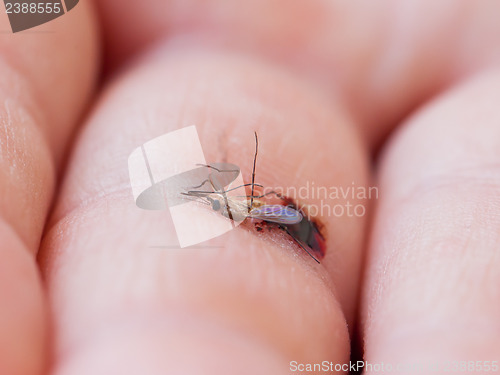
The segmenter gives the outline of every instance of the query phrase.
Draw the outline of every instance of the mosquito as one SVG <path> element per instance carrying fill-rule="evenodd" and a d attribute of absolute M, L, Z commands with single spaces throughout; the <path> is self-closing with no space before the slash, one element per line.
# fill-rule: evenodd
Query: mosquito
<path fill-rule="evenodd" d="M 256 144 L 253 164 L 252 179 L 251 183 L 242 185 L 226 190 L 223 188 L 229 183 L 221 183 L 220 173 L 239 172 L 239 169 L 223 169 L 208 165 L 202 165 L 214 171 L 207 179 L 197 186 L 191 187 L 191 189 L 199 188 L 206 184 L 210 185 L 212 190 L 203 191 L 197 190 L 190 190 L 181 194 L 187 196 L 200 199 L 206 204 L 210 205 L 213 210 L 232 220 L 239 222 L 249 218 L 259 220 L 276 225 L 283 230 L 313 259 L 319 264 L 319 260 L 304 245 L 301 240 L 303 230 L 297 230 L 297 228 L 303 228 L 309 229 L 313 224 L 306 219 L 298 208 L 293 205 L 266 204 L 261 198 L 271 195 L 273 195 L 285 201 L 288 199 L 273 191 L 260 195 L 255 195 L 255 187 L 263 187 L 262 185 L 255 183 L 255 177 L 256 163 L 258 152 L 258 137 L 255 131 L 255 140 Z M 251 192 L 250 196 L 226 196 L 227 193 L 243 187 L 251 186 Z M 237 175 L 228 182 L 233 182 Z"/>

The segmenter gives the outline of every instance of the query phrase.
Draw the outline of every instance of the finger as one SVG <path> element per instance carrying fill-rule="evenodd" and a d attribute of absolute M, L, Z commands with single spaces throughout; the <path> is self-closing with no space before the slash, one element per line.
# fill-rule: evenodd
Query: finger
<path fill-rule="evenodd" d="M 177 241 L 169 213 L 139 210 L 132 200 L 126 160 L 132 150 L 150 139 L 187 125 L 196 124 L 208 161 L 226 161 L 240 165 L 246 180 L 250 176 L 254 152 L 254 129 L 259 133 L 258 182 L 268 186 L 299 187 L 314 181 L 317 186 L 364 186 L 367 180 L 366 160 L 359 140 L 341 109 L 331 109 L 322 93 L 271 66 L 235 56 L 183 51 L 172 51 L 154 56 L 109 87 L 77 144 L 50 230 L 44 240 L 42 260 L 52 299 L 59 333 L 57 340 L 58 375 L 113 372 L 127 374 L 145 366 L 151 374 L 182 368 L 184 374 L 221 374 L 237 368 L 243 373 L 289 373 L 288 361 L 346 361 L 350 352 L 346 321 L 353 322 L 365 217 L 321 216 L 327 238 L 327 254 L 319 266 L 280 230 L 257 235 L 255 230 L 237 228 L 206 244 L 210 249 L 157 249 L 155 245 L 175 245 Z M 319 204 L 317 197 L 304 197 L 307 204 Z M 366 204 L 362 198 L 353 197 L 351 204 Z M 346 204 L 342 199 L 332 203 Z"/>
<path fill-rule="evenodd" d="M 63 152 L 69 136 L 89 94 L 95 72 L 95 43 L 93 25 L 88 5 L 82 5 L 66 16 L 27 32 L 11 34 L 6 13 L 0 15 L 0 30 L 10 30 L 0 34 L 0 256 L 0 374 L 39 374 L 43 370 L 46 347 L 46 317 L 40 282 L 34 256 L 37 251 L 54 189 L 56 176 Z"/>
<path fill-rule="evenodd" d="M 500 62 L 500 53 L 497 47 L 500 42 L 500 26 L 493 14 L 498 14 L 500 5 L 497 1 L 470 2 L 466 1 L 429 2 L 415 1 L 351 2 L 326 0 L 298 1 L 267 0 L 239 2 L 228 2 L 223 0 L 201 1 L 141 1 L 124 8 L 120 0 L 97 1 L 104 24 L 104 34 L 107 40 L 109 65 L 115 67 L 160 38 L 167 38 L 178 44 L 193 44 L 243 52 L 262 57 L 284 65 L 333 91 L 339 93 L 357 119 L 369 143 L 375 145 L 414 108 L 440 90 L 478 70 Z"/>
<path fill-rule="evenodd" d="M 70 12 L 59 18 L 30 30 L 13 35 L 8 32 L 1 33 L 0 48 L 2 55 L 3 86 L 13 100 L 23 100 L 23 104 L 39 128 L 57 162 L 60 162 L 68 139 L 78 118 L 81 114 L 93 89 L 96 76 L 98 50 L 96 42 L 96 25 L 90 5 L 75 6 L 75 15 Z M 3 13 L 0 19 L 1 30 L 10 30 L 7 15 Z"/>
<path fill-rule="evenodd" d="M 390 363 L 439 363 L 441 372 L 452 371 L 451 362 L 499 360 L 500 305 L 499 301 L 500 267 L 498 254 L 499 212 L 498 188 L 499 184 L 498 162 L 500 146 L 500 113 L 495 99 L 500 93 L 500 75 L 497 71 L 481 77 L 456 89 L 425 108 L 404 126 L 403 130 L 393 139 L 380 164 L 380 184 L 381 198 L 376 216 L 368 263 L 368 271 L 363 295 L 366 356 L 367 361 Z"/>

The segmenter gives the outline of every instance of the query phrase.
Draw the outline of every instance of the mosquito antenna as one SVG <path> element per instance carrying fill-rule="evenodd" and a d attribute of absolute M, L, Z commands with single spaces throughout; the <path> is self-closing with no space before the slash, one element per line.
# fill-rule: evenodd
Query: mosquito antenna
<path fill-rule="evenodd" d="M 193 201 L 201 203 L 208 205 L 210 205 L 210 203 L 202 199 L 205 198 L 200 196 L 190 195 L 191 194 L 181 192 L 180 194 L 185 196 L 187 197 L 182 199 L 184 199 Z M 197 199 L 198 198 L 200 199 Z"/>
<path fill-rule="evenodd" d="M 253 208 L 254 190 L 255 173 L 256 165 L 256 160 L 258 152 L 258 138 L 256 130 L 254 133 L 255 135 L 255 151 L 253 164 L 252 179 L 252 186 L 251 191 L 250 204 L 249 211 Z"/>
<path fill-rule="evenodd" d="M 320 264 L 320 262 L 317 258 L 312 255 L 310 251 L 308 251 L 296 237 L 288 230 L 286 226 L 280 226 L 287 234 L 291 236 L 298 245 L 312 258 L 319 264 Z"/>

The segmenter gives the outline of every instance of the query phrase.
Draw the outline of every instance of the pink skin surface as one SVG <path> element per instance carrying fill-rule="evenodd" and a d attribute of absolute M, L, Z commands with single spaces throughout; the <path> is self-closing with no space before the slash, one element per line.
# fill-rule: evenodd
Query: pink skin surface
<path fill-rule="evenodd" d="M 88 4 L 83 4 L 79 11 L 43 25 L 33 31 L 16 34 L 11 33 L 6 12 L 0 12 L 0 125 L 0 252 L 2 259 L 0 263 L 0 374 L 13 375 L 42 374 L 47 367 L 49 360 L 49 327 L 47 298 L 44 294 L 36 258 L 45 224 L 54 195 L 71 135 L 75 130 L 82 112 L 90 100 L 95 83 L 98 66 L 98 49 L 95 17 Z"/>
<path fill-rule="evenodd" d="M 290 363 L 348 362 L 352 340 L 360 339 L 366 360 L 373 363 L 500 360 L 500 202 L 499 198 L 500 116 L 500 70 L 495 68 L 500 62 L 500 3 L 493 1 L 389 1 L 371 2 L 258 0 L 254 1 L 140 1 L 99 0 L 81 3 L 66 15 L 26 33 L 0 33 L 0 265 L 0 375 L 159 374 L 290 374 Z M 250 177 L 254 147 L 253 131 L 258 131 L 260 143 L 256 180 L 266 186 L 300 187 L 313 180 L 316 186 L 379 185 L 379 199 L 351 201 L 368 207 L 364 217 L 321 216 L 326 238 L 326 256 L 318 266 L 281 230 L 256 234 L 239 228 L 209 242 L 206 249 L 166 249 L 153 246 L 177 241 L 169 213 L 140 210 L 133 204 L 126 161 L 132 149 L 161 134 L 196 123 L 207 161 L 227 160 L 240 166 L 246 181 Z M 0 14 L 1 30 L 9 30 L 7 15 Z M 310 198 L 306 204 L 321 204 L 318 198 Z"/>

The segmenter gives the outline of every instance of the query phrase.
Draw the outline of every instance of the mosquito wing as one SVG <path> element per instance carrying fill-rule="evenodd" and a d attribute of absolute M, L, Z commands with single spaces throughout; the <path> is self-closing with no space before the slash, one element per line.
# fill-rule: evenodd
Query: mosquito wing
<path fill-rule="evenodd" d="M 256 219 L 288 225 L 296 224 L 302 221 L 303 218 L 300 212 L 290 207 L 279 205 L 264 205 L 264 206 L 252 209 L 248 216 Z"/>
<path fill-rule="evenodd" d="M 237 222 L 243 221 L 248 215 L 248 210 L 249 206 L 246 200 L 245 201 L 228 197 L 225 200 L 223 197 L 219 197 L 218 204 L 221 206 L 218 210 L 221 214 Z"/>

